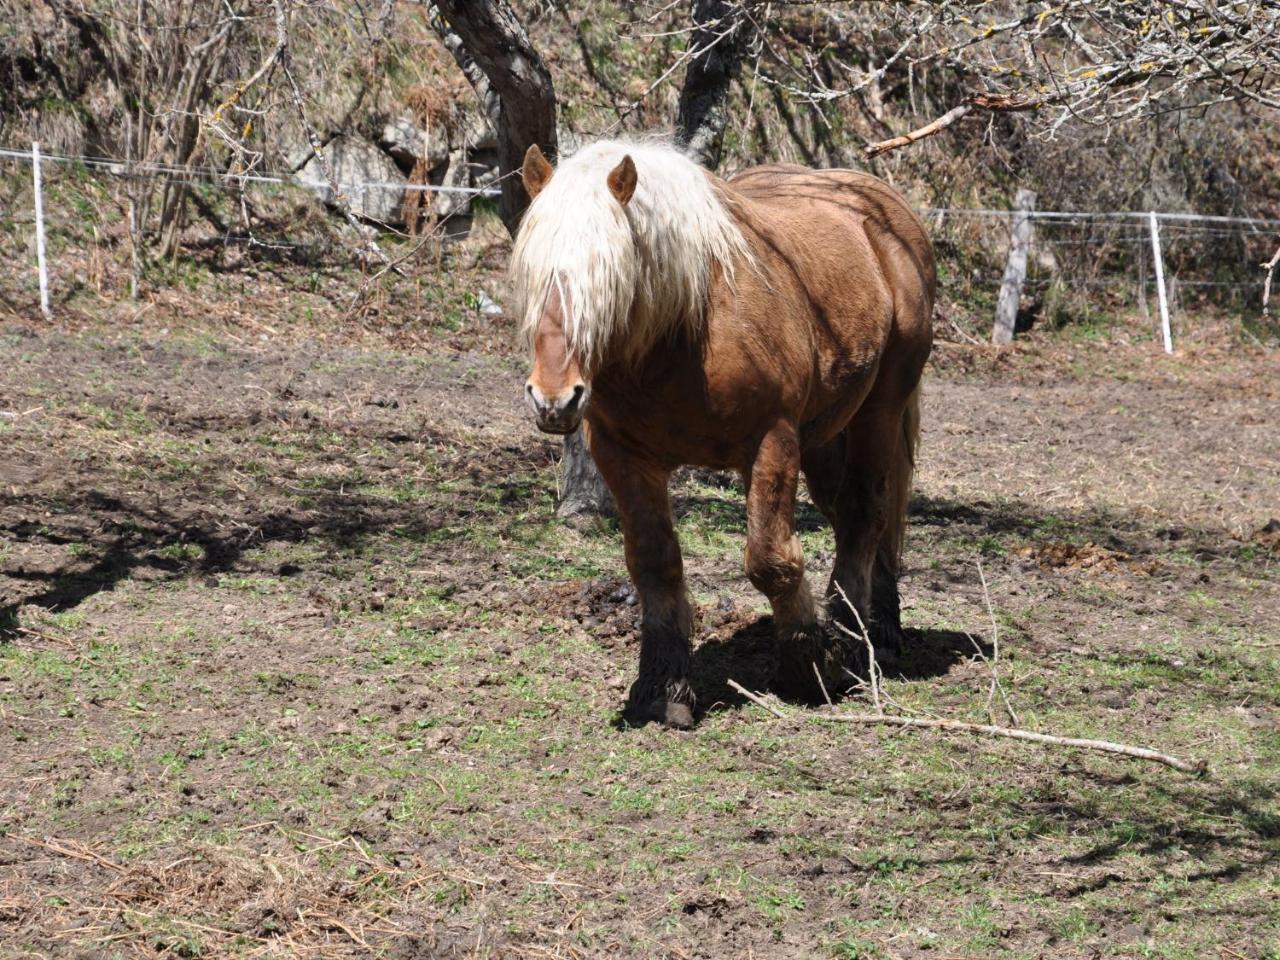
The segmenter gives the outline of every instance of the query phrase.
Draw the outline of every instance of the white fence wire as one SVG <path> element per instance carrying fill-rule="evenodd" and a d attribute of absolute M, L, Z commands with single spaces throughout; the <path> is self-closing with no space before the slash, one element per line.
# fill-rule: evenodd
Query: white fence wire
<path fill-rule="evenodd" d="M 270 173 L 238 173 L 207 167 L 189 167 L 150 162 L 133 161 L 114 158 L 41 153 L 40 159 L 47 162 L 81 166 L 119 176 L 162 175 L 176 183 L 205 183 L 214 182 L 231 185 L 241 183 L 285 185 L 308 188 L 328 187 L 327 182 L 298 174 Z M 470 187 L 375 181 L 350 182 L 338 181 L 337 186 L 344 191 L 358 192 L 366 190 L 402 190 L 408 192 L 438 193 L 496 197 L 501 191 L 491 187 Z M 33 151 L 0 147 L 0 158 L 29 163 L 33 162 Z"/>

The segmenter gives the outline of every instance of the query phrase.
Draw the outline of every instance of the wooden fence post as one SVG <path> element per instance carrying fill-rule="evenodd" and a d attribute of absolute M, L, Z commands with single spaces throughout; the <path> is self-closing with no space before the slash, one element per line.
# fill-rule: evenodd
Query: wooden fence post
<path fill-rule="evenodd" d="M 1008 259 L 998 299 L 992 339 L 994 343 L 1001 346 L 1010 344 L 1013 338 L 1022 288 L 1026 273 L 1028 252 L 1031 244 L 1031 219 L 1028 212 L 1034 208 L 1036 197 L 1034 192 L 1021 188 L 1016 195 Z"/>
<path fill-rule="evenodd" d="M 49 299 L 49 289 L 46 258 L 42 190 L 41 160 L 39 142 L 32 142 L 32 151 L 36 237 L 41 312 L 46 319 L 51 318 L 51 309 Z"/>
<path fill-rule="evenodd" d="M 1149 222 L 1159 304 L 1164 351 L 1170 355 L 1173 351 L 1169 315 L 1168 301 L 1164 277 L 1163 263 L 1157 214 L 1153 210 L 1149 214 Z"/>

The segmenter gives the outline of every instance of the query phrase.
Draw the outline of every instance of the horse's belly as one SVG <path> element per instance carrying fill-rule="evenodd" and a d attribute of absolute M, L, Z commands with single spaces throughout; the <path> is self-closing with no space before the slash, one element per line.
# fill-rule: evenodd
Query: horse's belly
<path fill-rule="evenodd" d="M 815 360 L 815 369 L 807 403 L 800 419 L 802 440 L 806 447 L 819 446 L 828 442 L 845 427 L 861 406 L 870 392 L 877 376 L 880 354 L 878 349 L 855 355 L 836 349 L 820 351 Z"/>

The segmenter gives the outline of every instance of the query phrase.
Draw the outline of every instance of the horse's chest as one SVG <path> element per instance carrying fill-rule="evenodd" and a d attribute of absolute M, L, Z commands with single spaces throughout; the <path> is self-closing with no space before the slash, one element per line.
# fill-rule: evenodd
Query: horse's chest
<path fill-rule="evenodd" d="M 612 388 L 596 386 L 588 414 L 593 430 L 603 430 L 635 452 L 656 463 L 670 465 L 693 464 L 726 469 L 741 466 L 745 451 L 758 431 L 762 407 L 760 391 L 750 386 L 735 392 L 713 390 L 705 381 L 696 383 L 675 378 L 664 383 L 641 386 L 633 384 Z"/>

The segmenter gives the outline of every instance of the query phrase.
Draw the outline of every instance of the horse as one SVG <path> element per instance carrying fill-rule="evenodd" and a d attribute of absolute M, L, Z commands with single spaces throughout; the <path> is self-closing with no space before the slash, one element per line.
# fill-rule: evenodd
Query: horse
<path fill-rule="evenodd" d="M 674 469 L 687 465 L 739 472 L 746 491 L 745 574 L 771 604 L 779 648 L 775 690 L 811 703 L 848 688 L 858 650 L 846 633 L 862 624 L 881 649 L 899 642 L 898 576 L 919 424 L 919 382 L 931 348 L 936 275 L 931 245 L 921 222 L 898 192 L 871 174 L 767 164 L 721 180 L 666 143 L 607 140 L 588 145 L 553 167 L 535 144 L 524 157 L 521 176 L 531 200 L 514 241 L 510 270 L 513 307 L 533 362 L 524 393 L 539 430 L 558 435 L 583 427 L 589 449 L 616 503 L 625 543 L 626 565 L 641 605 L 639 670 L 623 709 L 626 721 L 689 728 L 694 722 L 695 695 L 690 681 L 692 616 L 667 487 Z M 809 589 L 793 516 L 802 471 L 812 500 L 834 527 L 837 557 L 821 604 Z"/>

